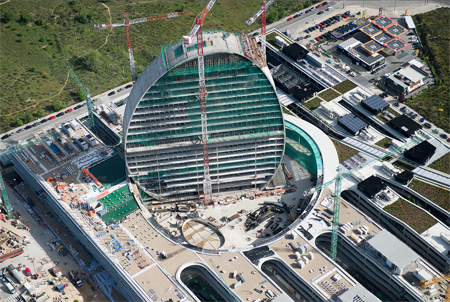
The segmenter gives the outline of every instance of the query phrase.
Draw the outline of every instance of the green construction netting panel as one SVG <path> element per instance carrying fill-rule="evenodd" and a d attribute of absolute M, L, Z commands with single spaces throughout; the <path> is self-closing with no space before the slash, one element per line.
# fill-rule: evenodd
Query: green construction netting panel
<path fill-rule="evenodd" d="M 301 129 L 295 125 L 285 120 L 286 132 L 286 142 L 285 153 L 292 158 L 299 164 L 308 171 L 315 177 L 317 177 L 317 171 L 322 169 L 322 161 L 320 152 L 316 144 L 308 134 Z"/>
<path fill-rule="evenodd" d="M 124 217 L 138 209 L 138 205 L 133 195 L 129 190 L 128 186 L 125 185 L 120 188 L 105 196 L 98 200 L 103 206 L 106 211 L 101 217 L 107 225 L 118 222 L 124 219 Z"/>
<path fill-rule="evenodd" d="M 222 141 L 240 139 L 244 131 L 251 135 L 264 137 L 283 128 L 281 112 L 276 96 L 270 83 L 260 69 L 251 62 L 247 61 L 213 65 L 206 65 L 208 61 L 208 56 L 205 61 L 206 84 L 208 93 L 207 104 L 208 132 L 213 140 L 217 134 L 227 138 L 217 140 Z M 185 67 L 181 66 L 167 74 L 151 87 L 139 104 L 131 125 L 139 125 L 140 127 L 129 131 L 127 139 L 128 144 L 138 144 L 151 147 L 156 143 L 160 144 L 167 140 L 194 138 L 201 136 L 201 126 L 200 103 L 196 95 L 198 95 L 198 70 L 197 66 Z M 163 123 L 172 117 L 162 116 L 159 112 L 170 111 L 172 106 L 176 107 L 177 121 L 173 127 L 157 127 L 158 123 Z M 153 110 L 158 112 L 155 114 L 148 112 Z M 136 115 L 143 113 L 141 117 Z"/>

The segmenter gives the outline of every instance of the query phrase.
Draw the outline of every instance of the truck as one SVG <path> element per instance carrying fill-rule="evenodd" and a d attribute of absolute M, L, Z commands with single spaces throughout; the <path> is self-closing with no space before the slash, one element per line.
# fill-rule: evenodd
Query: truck
<path fill-rule="evenodd" d="M 63 275 L 59 268 L 56 265 L 51 268 L 51 269 L 54 275 L 59 278 L 60 277 Z"/>
<path fill-rule="evenodd" d="M 81 287 L 84 283 L 83 282 L 80 278 L 80 274 L 79 273 L 74 271 L 75 270 L 70 270 L 69 273 L 70 278 L 73 280 L 77 287 Z"/>

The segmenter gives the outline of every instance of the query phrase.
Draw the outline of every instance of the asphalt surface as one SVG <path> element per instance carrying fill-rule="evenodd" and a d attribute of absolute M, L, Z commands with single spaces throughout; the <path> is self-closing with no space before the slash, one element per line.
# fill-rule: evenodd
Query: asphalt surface
<path fill-rule="evenodd" d="M 66 113 L 62 116 L 56 117 L 60 112 L 64 112 L 68 109 L 84 103 L 85 102 L 81 102 L 65 108 L 60 111 L 56 112 L 42 118 L 34 120 L 34 121 L 12 130 L 1 134 L 0 137 L 7 133 L 15 132 L 20 129 L 24 129 L 21 133 L 15 133 L 10 137 L 1 141 L 7 145 L 10 145 L 30 138 L 32 134 L 42 129 L 47 128 L 53 124 L 59 124 L 64 123 L 73 119 L 78 118 L 84 116 L 88 114 L 86 105 L 78 109 L 68 113 Z M 98 106 L 122 99 L 128 96 L 132 88 L 122 90 L 121 92 L 117 92 L 111 96 L 107 95 L 112 91 L 116 91 L 121 88 L 126 86 L 128 83 L 127 84 L 120 86 L 96 96 L 91 97 L 92 100 L 97 99 L 99 100 L 94 104 Z M 31 125 L 43 119 L 47 119 L 52 116 L 56 116 L 55 119 L 46 122 L 31 128 L 32 129 L 25 130 L 26 126 Z"/>

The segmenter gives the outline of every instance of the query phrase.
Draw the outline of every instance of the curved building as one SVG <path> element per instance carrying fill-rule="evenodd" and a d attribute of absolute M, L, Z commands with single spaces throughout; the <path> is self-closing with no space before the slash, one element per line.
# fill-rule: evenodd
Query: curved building
<path fill-rule="evenodd" d="M 180 41 L 162 47 L 162 54 L 150 63 L 141 75 L 131 91 L 124 116 L 124 138 L 128 173 L 143 190 L 156 201 L 169 202 L 173 201 L 196 200 L 203 195 L 203 153 L 201 137 L 201 114 L 198 96 L 199 88 L 197 47 L 195 38 L 192 43 L 186 46 Z M 272 179 L 279 166 L 284 153 L 285 135 L 282 111 L 267 67 L 261 69 L 251 59 L 244 55 L 241 36 L 219 31 L 204 33 L 204 55 L 207 98 L 207 123 L 209 138 L 209 163 L 213 194 L 231 192 L 249 189 L 261 189 Z"/>

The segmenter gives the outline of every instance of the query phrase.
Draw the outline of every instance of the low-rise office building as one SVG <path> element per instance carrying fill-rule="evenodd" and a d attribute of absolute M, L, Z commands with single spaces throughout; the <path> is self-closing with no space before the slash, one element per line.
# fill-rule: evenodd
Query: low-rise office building
<path fill-rule="evenodd" d="M 386 79 L 386 85 L 390 88 L 400 93 L 407 94 L 429 82 L 429 74 L 417 66 L 417 64 L 410 64 L 405 67 L 394 73 Z"/>

